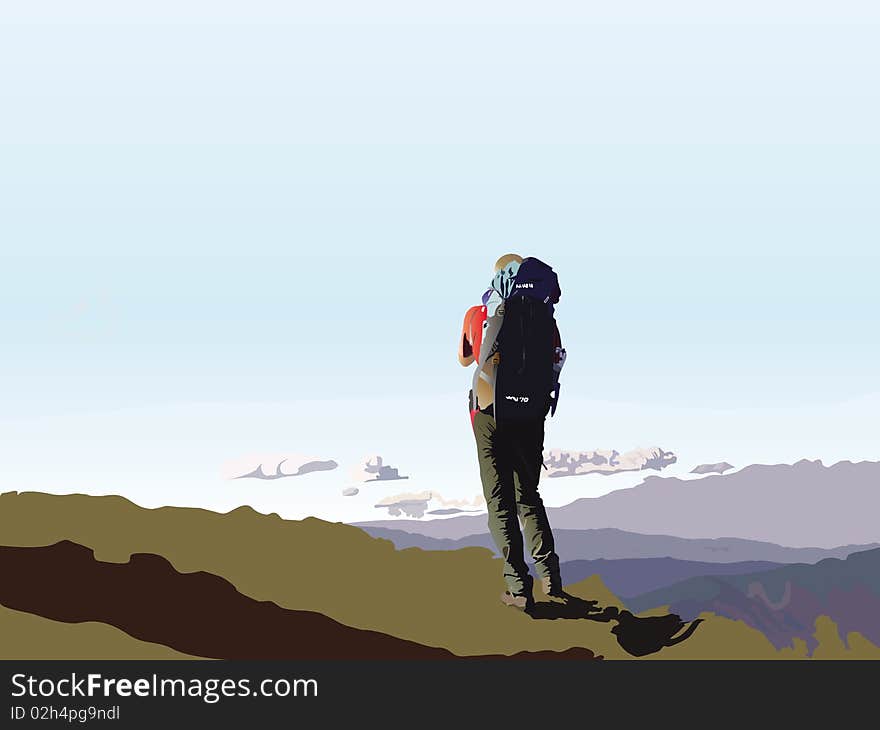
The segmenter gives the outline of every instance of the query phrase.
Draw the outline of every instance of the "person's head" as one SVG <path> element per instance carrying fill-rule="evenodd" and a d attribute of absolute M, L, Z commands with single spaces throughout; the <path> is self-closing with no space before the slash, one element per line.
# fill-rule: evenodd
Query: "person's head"
<path fill-rule="evenodd" d="M 510 253 L 502 256 L 496 261 L 494 268 L 495 273 L 499 272 L 511 263 L 515 262 L 521 265 L 523 258 L 517 254 Z"/>

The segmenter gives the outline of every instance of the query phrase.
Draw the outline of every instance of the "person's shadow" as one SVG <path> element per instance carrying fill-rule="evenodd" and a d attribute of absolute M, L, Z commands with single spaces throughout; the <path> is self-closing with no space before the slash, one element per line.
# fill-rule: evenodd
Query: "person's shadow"
<path fill-rule="evenodd" d="M 606 623 L 611 622 L 617 623 L 611 630 L 621 647 L 633 656 L 642 656 L 658 652 L 663 648 L 673 646 L 686 640 L 693 634 L 702 619 L 696 619 L 687 624 L 676 614 L 641 618 L 634 616 L 630 611 L 613 606 L 599 607 L 596 600 L 586 600 L 572 596 L 565 602 L 536 602 L 528 612 L 532 619 L 550 620 L 563 619 L 584 619 Z"/>

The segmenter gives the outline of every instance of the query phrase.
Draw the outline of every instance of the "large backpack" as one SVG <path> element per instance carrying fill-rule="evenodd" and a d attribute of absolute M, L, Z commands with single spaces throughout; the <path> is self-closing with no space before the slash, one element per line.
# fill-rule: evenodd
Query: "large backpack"
<path fill-rule="evenodd" d="M 503 317 L 496 339 L 496 348 L 500 359 L 495 371 L 494 414 L 497 423 L 544 418 L 553 406 L 554 412 L 559 388 L 557 379 L 558 371 L 554 368 L 556 323 L 554 316 L 554 306 L 559 300 L 561 292 L 556 274 L 551 267 L 538 259 L 530 257 L 523 260 L 515 276 L 512 288 L 499 312 Z"/>

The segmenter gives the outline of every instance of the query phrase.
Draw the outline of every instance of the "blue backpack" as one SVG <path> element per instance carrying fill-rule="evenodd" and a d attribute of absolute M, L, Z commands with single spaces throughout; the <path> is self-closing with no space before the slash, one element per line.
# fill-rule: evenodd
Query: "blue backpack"
<path fill-rule="evenodd" d="M 495 370 L 494 397 L 494 416 L 497 423 L 544 418 L 548 412 L 555 413 L 559 395 L 558 369 L 554 366 L 556 358 L 556 325 L 554 312 L 561 295 L 557 276 L 550 266 L 536 258 L 530 257 L 523 260 L 498 311 L 502 319 L 497 331 L 494 348 L 500 358 Z"/>

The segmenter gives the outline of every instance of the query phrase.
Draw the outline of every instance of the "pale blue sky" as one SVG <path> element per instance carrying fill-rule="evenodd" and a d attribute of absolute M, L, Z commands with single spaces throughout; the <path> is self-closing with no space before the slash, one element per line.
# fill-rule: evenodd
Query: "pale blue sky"
<path fill-rule="evenodd" d="M 0 9 L 0 305 L 3 489 L 117 491 L 141 500 L 226 506 L 249 500 L 246 487 L 219 482 L 220 462 L 249 451 L 300 450 L 347 464 L 365 453 L 381 453 L 414 476 L 408 488 L 471 496 L 479 490 L 464 402 L 470 377 L 453 358 L 462 313 L 485 289 L 495 257 L 510 250 L 546 259 L 558 271 L 564 292 L 557 316 L 570 357 L 549 445 L 580 449 L 658 445 L 680 453 L 687 468 L 700 461 L 877 458 L 878 268 L 880 169 L 879 11 L 869 3 L 746 2 L 722 11 L 695 2 L 598 4 L 450 3 L 429 12 L 395 2 L 302 4 L 178 2 L 125 7 L 109 2 L 44 2 Z M 259 504 L 295 514 L 362 516 L 378 491 L 358 502 L 340 497 L 344 469 L 259 493 Z M 551 504 L 610 486 L 582 479 L 554 481 Z"/>

